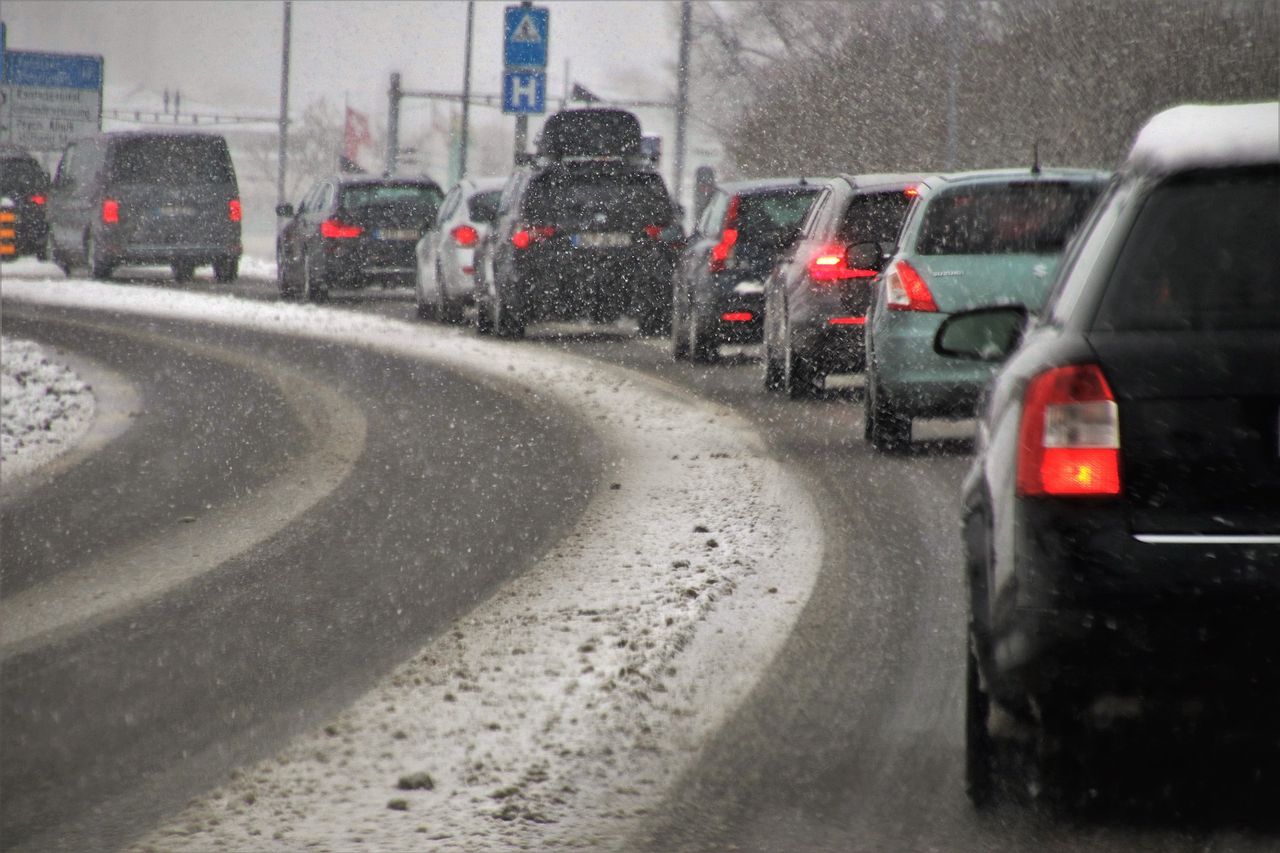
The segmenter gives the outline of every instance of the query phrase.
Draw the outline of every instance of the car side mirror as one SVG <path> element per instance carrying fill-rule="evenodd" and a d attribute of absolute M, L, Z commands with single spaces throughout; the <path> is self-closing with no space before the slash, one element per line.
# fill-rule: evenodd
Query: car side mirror
<path fill-rule="evenodd" d="M 1029 310 L 1019 304 L 975 309 L 954 314 L 944 320 L 935 334 L 933 348 L 941 356 L 988 362 L 1002 362 L 1019 346 L 1028 325 Z"/>
<path fill-rule="evenodd" d="M 874 270 L 878 272 L 882 270 L 886 259 L 881 244 L 874 242 L 863 242 L 848 246 L 846 250 L 847 263 L 850 268 L 864 270 Z"/>
<path fill-rule="evenodd" d="M 289 218 L 294 216 L 295 212 L 292 204 L 285 203 L 285 204 L 276 205 L 275 212 L 278 217 Z"/>

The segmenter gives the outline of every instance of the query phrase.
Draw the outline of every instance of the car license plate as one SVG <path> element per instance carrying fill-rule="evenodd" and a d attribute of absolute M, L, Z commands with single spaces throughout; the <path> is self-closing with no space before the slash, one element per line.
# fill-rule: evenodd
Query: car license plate
<path fill-rule="evenodd" d="M 196 212 L 195 208 L 189 206 L 169 205 L 157 209 L 158 216 L 168 218 L 182 218 L 194 216 Z"/>
<path fill-rule="evenodd" d="M 376 232 L 377 239 L 384 240 L 396 240 L 400 241 L 409 240 L 417 240 L 420 236 L 419 232 L 413 229 L 378 229 Z"/>
<path fill-rule="evenodd" d="M 603 232 L 599 233 L 583 233 L 573 235 L 572 246 L 586 248 L 610 248 L 625 247 L 631 245 L 631 238 L 629 234 L 620 232 Z"/>

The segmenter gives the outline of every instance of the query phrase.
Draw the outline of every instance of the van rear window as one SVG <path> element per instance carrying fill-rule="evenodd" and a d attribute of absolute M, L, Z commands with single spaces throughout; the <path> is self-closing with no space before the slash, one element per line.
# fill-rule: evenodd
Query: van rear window
<path fill-rule="evenodd" d="M 226 143 L 222 138 L 172 135 L 119 139 L 113 147 L 111 175 L 112 182 L 170 185 L 194 185 L 231 184 L 236 181 Z"/>
<path fill-rule="evenodd" d="M 523 206 L 524 215 L 532 222 L 549 224 L 590 221 L 592 215 L 603 214 L 611 220 L 638 226 L 651 224 L 666 225 L 671 222 L 672 212 L 668 194 L 660 176 L 648 172 L 616 174 L 580 174 L 553 172 L 536 179 L 527 191 Z"/>
<path fill-rule="evenodd" d="M 1280 182 L 1280 169 L 1273 167 L 1263 170 L 1243 170 L 1232 175 L 1202 175 L 1168 184 L 1154 190 L 1139 213 L 1110 277 L 1093 328 L 1122 331 L 1220 330 L 1270 329 L 1280 331 Z"/>

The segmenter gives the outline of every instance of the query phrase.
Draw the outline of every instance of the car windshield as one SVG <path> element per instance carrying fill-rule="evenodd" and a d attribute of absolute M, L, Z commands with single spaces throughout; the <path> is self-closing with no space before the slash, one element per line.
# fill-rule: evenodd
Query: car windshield
<path fill-rule="evenodd" d="M 117 141 L 112 151 L 112 180 L 121 183 L 180 185 L 233 183 L 235 179 L 226 143 L 222 139 L 173 135 L 122 139 Z"/>
<path fill-rule="evenodd" d="M 943 189 L 928 203 L 916 242 L 916 251 L 922 255 L 1054 254 L 1060 252 L 1085 216 L 1101 189 L 1099 184 L 1044 181 L 1026 181 L 1006 184 L 983 183 Z"/>
<path fill-rule="evenodd" d="M 1168 183 L 1152 193 L 1135 222 L 1112 273 L 1094 323 L 1095 329 L 1123 331 L 1280 329 L 1280 169 L 1242 171 L 1225 175 L 1201 174 Z"/>

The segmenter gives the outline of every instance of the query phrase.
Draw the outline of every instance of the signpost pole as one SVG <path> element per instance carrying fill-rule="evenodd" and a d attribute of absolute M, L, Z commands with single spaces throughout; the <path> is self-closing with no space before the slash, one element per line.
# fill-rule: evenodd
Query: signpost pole
<path fill-rule="evenodd" d="M 681 0 L 681 22 L 677 74 L 676 132 L 673 182 L 675 199 L 682 204 L 682 184 L 685 167 L 690 53 L 692 9 L 690 0 Z"/>
<path fill-rule="evenodd" d="M 459 178 L 466 178 L 468 165 L 469 123 L 469 115 L 474 14 L 474 0 L 468 0 L 466 22 L 464 71 L 461 119 L 459 162 Z"/>
<path fill-rule="evenodd" d="M 285 0 L 283 8 L 282 65 L 281 72 L 278 156 L 277 205 L 285 204 L 287 162 L 288 130 L 289 71 L 291 36 L 291 12 L 292 0 Z"/>
<path fill-rule="evenodd" d="M 401 94 L 401 76 L 399 72 L 392 72 L 390 80 L 388 110 L 387 144 L 385 172 L 386 176 L 394 175 L 396 170 L 399 150 L 399 118 Z"/>
<path fill-rule="evenodd" d="M 514 158 L 518 163 L 528 146 L 528 114 L 545 112 L 546 67 L 548 54 L 549 12 L 546 8 L 535 8 L 530 0 L 522 0 L 520 6 L 506 6 L 504 18 L 504 33 L 503 112 L 515 115 Z"/>

